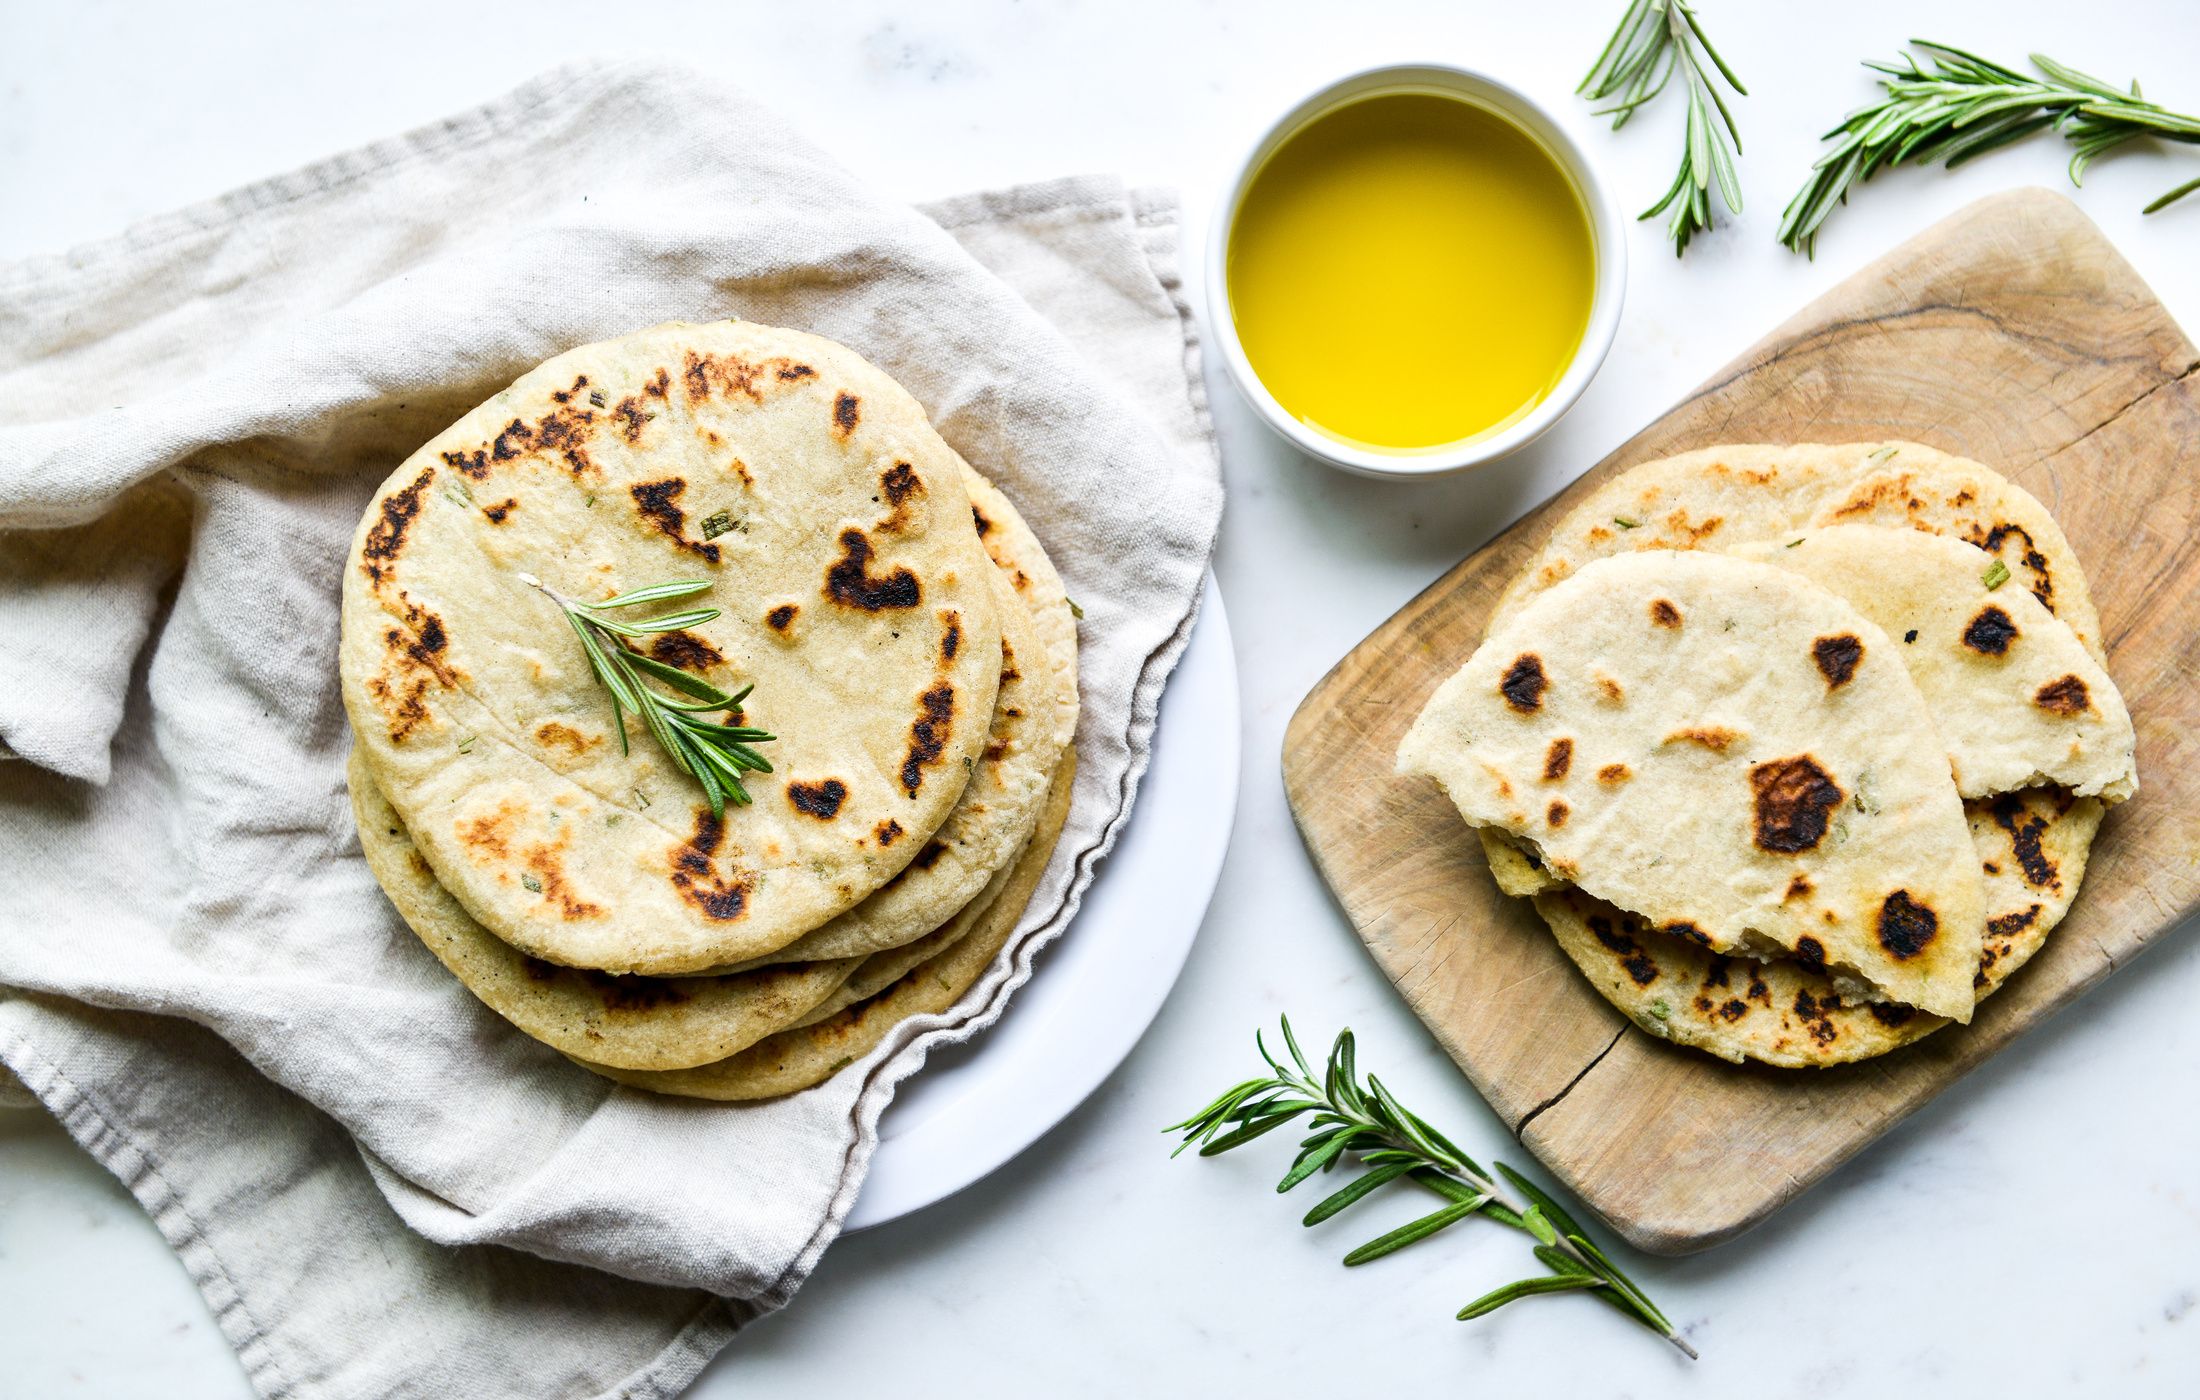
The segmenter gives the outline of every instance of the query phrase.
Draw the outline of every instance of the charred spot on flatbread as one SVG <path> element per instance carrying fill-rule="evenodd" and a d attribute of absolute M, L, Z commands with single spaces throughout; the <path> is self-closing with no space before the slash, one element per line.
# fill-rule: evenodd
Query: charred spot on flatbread
<path fill-rule="evenodd" d="M 2085 712 L 2091 707 L 2089 691 L 2084 680 L 2074 674 L 2067 674 L 2041 686 L 2034 696 L 2035 703 L 2042 709 L 2057 715 L 2072 716 Z"/>
<path fill-rule="evenodd" d="M 1682 626 L 1682 614 L 1675 604 L 1667 599 L 1660 598 L 1653 601 L 1649 606 L 1649 615 L 1653 624 L 1660 627 L 1676 629 Z"/>
<path fill-rule="evenodd" d="M 1853 634 L 1844 633 L 1815 639 L 1812 649 L 1813 660 L 1830 689 L 1837 689 L 1851 681 L 1862 658 L 1864 649 L 1861 640 Z"/>
<path fill-rule="evenodd" d="M 1625 763 L 1613 763 L 1601 767 L 1597 774 L 1598 781 L 1605 786 L 1617 786 L 1628 781 L 1633 774 Z"/>
<path fill-rule="evenodd" d="M 2017 794 L 2002 794 L 1994 799 L 1991 809 L 1993 819 L 2009 836 L 2013 853 L 2025 882 L 2035 889 L 2060 889 L 2059 868 L 2043 849 L 2042 838 L 2049 826 L 2048 820 L 2030 813 Z"/>
<path fill-rule="evenodd" d="M 2024 546 L 2018 558 L 2031 578 L 2031 592 L 2051 613 L 2055 611 L 2053 578 L 2049 562 L 2036 545 L 2030 533 L 2023 526 L 2010 522 L 1998 522 L 1989 529 L 1981 531 L 1974 526 L 1969 539 L 1990 554 L 2000 556 L 2003 544 L 2013 537 L 2021 539 Z"/>
<path fill-rule="evenodd" d="M 1553 739 L 1546 753 L 1543 774 L 1544 780 L 1556 782 L 1564 779 L 1569 772 L 1575 743 L 1568 737 Z"/>
<path fill-rule="evenodd" d="M 1962 644 L 1983 655 L 1998 656 L 2005 654 L 2011 641 L 2018 635 L 2018 629 L 2006 611 L 1997 605 L 1988 604 L 1979 611 L 1967 625 L 1962 635 Z"/>
<path fill-rule="evenodd" d="M 868 570 L 874 553 L 869 538 L 859 529 L 851 527 L 843 530 L 839 538 L 843 554 L 827 571 L 824 592 L 831 601 L 868 612 L 917 607 L 921 599 L 921 588 L 915 575 L 903 566 L 875 577 Z"/>
<path fill-rule="evenodd" d="M 1825 949 L 1822 943 L 1814 937 L 1804 936 L 1797 940 L 1794 950 L 1797 961 L 1804 967 L 1814 972 L 1823 972 L 1826 965 Z"/>
<path fill-rule="evenodd" d="M 724 661 L 723 655 L 705 639 L 685 630 L 654 634 L 648 652 L 657 661 L 686 670 L 703 671 Z"/>
<path fill-rule="evenodd" d="M 1548 681 L 1541 658 L 1533 653 L 1524 653 L 1513 662 L 1501 679 L 1500 690 L 1509 705 L 1518 713 L 1531 714 L 1540 708 Z"/>
<path fill-rule="evenodd" d="M 786 603 L 774 607 L 765 614 L 765 622 L 773 631 L 783 634 L 788 632 L 799 613 L 798 604 Z"/>
<path fill-rule="evenodd" d="M 930 869 L 947 852 L 948 846 L 936 839 L 927 843 L 910 862 L 910 867 L 919 870 Z"/>
<path fill-rule="evenodd" d="M 421 510 L 425 491 L 435 478 L 436 468 L 424 467 L 410 485 L 385 495 L 380 502 L 378 518 L 368 531 L 361 549 L 363 569 L 372 582 L 379 585 L 387 579 L 404 547 L 406 535 Z"/>
<path fill-rule="evenodd" d="M 981 541 L 993 530 L 993 522 L 987 518 L 979 508 L 973 505 L 972 512 L 974 528 Z"/>
<path fill-rule="evenodd" d="M 925 691 L 919 698 L 920 711 L 911 728 L 907 750 L 899 773 L 901 785 L 909 796 L 914 797 L 923 783 L 926 769 L 939 764 L 951 733 L 956 703 L 955 689 L 950 683 L 942 682 Z"/>
<path fill-rule="evenodd" d="M 836 395 L 832 411 L 833 426 L 836 435 L 845 438 L 854 431 L 860 419 L 860 402 L 856 395 L 843 391 Z"/>
<path fill-rule="evenodd" d="M 1563 800 L 1555 799 L 1549 803 L 1546 815 L 1550 826 L 1554 828 L 1562 827 L 1570 815 L 1570 808 Z"/>
<path fill-rule="evenodd" d="M 684 900 L 713 922 L 735 921 L 745 915 L 753 882 L 745 876 L 720 874 L 711 861 L 725 837 L 723 820 L 706 809 L 697 810 L 693 835 L 671 852 L 671 881 Z"/>
<path fill-rule="evenodd" d="M 1703 947 L 1709 947 L 1711 940 L 1695 922 L 1684 920 L 1669 922 L 1661 926 L 1660 931 L 1670 936 L 1687 940 Z"/>
<path fill-rule="evenodd" d="M 1870 1002 L 1866 1008 L 1871 1016 L 1882 1025 L 1891 1029 L 1906 1025 L 1916 1014 L 1916 1007 L 1895 1003 Z"/>
<path fill-rule="evenodd" d="M 811 783 L 791 781 L 787 784 L 786 793 L 790 803 L 797 811 L 820 820 L 830 820 L 836 817 L 848 794 L 848 787 L 839 778 L 829 778 L 819 782 Z"/>
<path fill-rule="evenodd" d="M 1587 922 L 1592 933 L 1605 948 L 1615 954 L 1629 977 L 1639 986 L 1648 986 L 1657 979 L 1659 972 L 1656 962 L 1643 951 L 1635 939 L 1615 929 L 1610 919 L 1600 915 L 1590 916 Z"/>
<path fill-rule="evenodd" d="M 1907 959 L 1920 953 L 1933 941 L 1938 931 L 1938 916 L 1930 907 L 1916 900 L 1905 890 L 1895 890 L 1883 900 L 1877 919 L 1877 935 L 1881 946 L 1898 959 Z"/>
<path fill-rule="evenodd" d="M 1761 849 L 1780 854 L 1793 854 L 1815 849 L 1826 833 L 1830 813 L 1840 805 L 1846 795 L 1832 777 L 1809 755 L 1801 755 L 1754 765 L 1748 774 L 1754 797 L 1754 840 Z"/>
<path fill-rule="evenodd" d="M 1793 875 L 1783 896 L 1783 902 L 1805 898 L 1815 890 L 1812 882 L 1801 871 Z"/>
<path fill-rule="evenodd" d="M 883 849 L 891 846 L 905 833 L 898 820 L 888 819 L 878 824 L 874 833 L 878 845 Z"/>
<path fill-rule="evenodd" d="M 720 558 L 720 548 L 714 543 L 690 540 L 685 534 L 685 512 L 677 502 L 688 486 L 683 478 L 673 477 L 651 482 L 637 483 L 629 489 L 639 515 L 683 550 L 716 564 Z"/>
<path fill-rule="evenodd" d="M 519 503 L 516 498 L 508 498 L 501 502 L 481 507 L 482 514 L 493 524 L 501 525 L 506 521 L 512 511 L 516 509 Z"/>
<path fill-rule="evenodd" d="M 943 662 L 953 662 L 959 650 L 962 636 L 962 630 L 959 614 L 944 609 L 940 614 L 942 626 L 940 652 Z"/>

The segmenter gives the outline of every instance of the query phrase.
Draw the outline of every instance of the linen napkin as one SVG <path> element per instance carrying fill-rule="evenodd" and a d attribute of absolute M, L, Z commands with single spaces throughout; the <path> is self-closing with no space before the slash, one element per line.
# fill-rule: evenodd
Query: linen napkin
<path fill-rule="evenodd" d="M 137 1195 L 188 1265 L 255 1385 L 266 1396 L 674 1394 L 745 1320 L 786 1303 L 838 1229 L 864 1178 L 882 1108 L 929 1051 L 990 1025 L 1077 902 L 1131 809 L 1165 679 L 1188 637 L 1222 502 L 1168 201 L 1090 178 L 952 201 L 923 214 L 876 199 L 771 113 L 691 71 L 632 63 L 561 69 L 486 107 L 133 228 L 112 242 L 0 269 L 0 739 L 21 761 L 0 764 L 0 1061 Z M 415 446 L 528 368 L 563 349 L 661 321 L 735 316 L 814 330 L 850 344 L 906 384 L 947 439 L 1008 492 L 1046 542 L 1083 612 L 1081 763 L 1069 825 L 1016 940 L 953 1011 L 913 1022 L 827 1085 L 777 1102 L 729 1107 L 655 1098 L 581 1072 L 479 1006 L 404 929 L 365 871 L 342 784 L 347 731 L 335 673 L 337 591 L 351 532 L 369 493 Z"/>

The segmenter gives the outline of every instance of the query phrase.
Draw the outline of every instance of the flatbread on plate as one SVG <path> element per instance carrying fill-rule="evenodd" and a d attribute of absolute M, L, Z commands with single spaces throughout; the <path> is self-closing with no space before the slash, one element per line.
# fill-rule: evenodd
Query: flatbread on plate
<path fill-rule="evenodd" d="M 987 737 L 1002 655 L 990 564 L 975 529 L 961 464 L 905 391 L 850 350 L 819 337 L 738 322 L 664 326 L 557 356 L 463 418 L 400 466 L 369 504 L 345 571 L 341 658 L 345 701 L 369 769 L 442 883 L 494 935 L 542 959 L 617 972 L 677 975 L 772 952 L 857 904 L 900 870 L 953 810 Z M 710 589 L 667 607 L 720 609 L 716 620 L 643 642 L 660 659 L 731 689 L 754 683 L 745 719 L 778 735 L 764 750 L 775 771 L 748 780 L 755 802 L 712 816 L 699 789 L 631 715 L 623 751 L 607 699 L 559 608 L 523 575 L 583 602 L 666 581 L 705 580 Z"/>
<path fill-rule="evenodd" d="M 858 959 L 784 966 L 730 976 L 651 978 L 563 967 L 530 957 L 491 935 L 438 883 L 401 820 L 379 792 L 355 747 L 346 771 L 362 847 L 375 878 L 410 929 L 469 991 L 516 1028 L 555 1049 L 634 1069 L 675 1069 L 724 1058 L 797 1021 L 836 992 L 861 965 Z"/>
<path fill-rule="evenodd" d="M 987 906 L 967 930 L 947 941 L 943 949 L 870 998 L 808 1025 L 781 1032 L 724 1061 L 691 1069 L 659 1073 L 634 1072 L 581 1062 L 585 1067 L 634 1087 L 660 1093 L 726 1101 L 769 1098 L 812 1087 L 866 1056 L 898 1025 L 913 1017 L 946 1012 L 987 971 L 1013 934 L 1047 867 L 1069 811 L 1076 759 L 1073 748 L 1065 752 L 1039 826 Z"/>

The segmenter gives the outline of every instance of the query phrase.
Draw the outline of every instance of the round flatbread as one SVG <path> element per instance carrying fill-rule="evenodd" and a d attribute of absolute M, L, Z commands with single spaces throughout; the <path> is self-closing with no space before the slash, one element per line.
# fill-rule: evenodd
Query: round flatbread
<path fill-rule="evenodd" d="M 1597 558 L 1646 549 L 1725 549 L 1735 544 L 1782 539 L 1799 529 L 1840 524 L 1902 526 L 1965 540 L 2002 560 L 2017 583 L 2068 624 L 2097 661 L 2105 661 L 2099 622 L 2082 569 L 2061 529 L 2037 499 L 1981 463 L 1908 441 L 1839 444 L 1721 445 L 1644 463 L 1614 477 L 1571 510 L 1501 596 L 1491 619 L 1495 629 L 1531 597 Z"/>
<path fill-rule="evenodd" d="M 2070 629 L 2024 589 L 2006 586 L 2013 576 L 1984 551 L 1949 536 L 1868 526 L 1837 526 L 1799 532 L 1786 541 L 1739 545 L 1731 553 L 1800 574 L 1842 598 L 1894 639 L 1899 659 L 1919 688 L 1947 750 L 1961 796 L 1973 798 L 2048 784 L 2116 804 L 2136 791 L 2133 727 L 2119 690 Z"/>
<path fill-rule="evenodd" d="M 1826 975 L 1784 958 L 1766 962 L 1714 954 L 1575 889 L 1557 889 L 1537 895 L 1533 903 L 1560 945 L 1598 992 L 1633 1022 L 1654 1036 L 1738 1063 L 1748 1059 L 1782 1068 L 1819 1068 L 1871 1058 L 1920 1039 L 1951 1022 L 1907 1006 L 1861 999 Z M 2100 802 L 2044 789 L 1969 803 L 1971 832 L 1985 869 L 1990 914 L 1975 985 L 1982 1000 L 2034 954 L 2071 906 L 2102 811 Z"/>
<path fill-rule="evenodd" d="M 626 1084 L 654 1092 L 725 1101 L 770 1098 L 815 1086 L 874 1050 L 895 1026 L 912 1017 L 946 1012 L 985 973 L 1011 938 L 1049 863 L 1070 806 L 1076 758 L 1074 749 L 1065 752 L 1040 824 L 988 906 L 965 932 L 878 994 L 815 1023 L 779 1033 L 718 1064 L 664 1073 L 638 1073 L 579 1061 L 583 1066 Z"/>
<path fill-rule="evenodd" d="M 859 957 L 921 939 L 969 902 L 1022 849 L 1037 822 L 1065 742 L 1056 725 L 1055 671 L 1030 613 L 1016 593 L 1005 572 L 995 568 L 996 610 L 1002 629 L 1000 682 L 987 742 L 975 760 L 975 770 L 953 812 L 901 871 L 863 902 L 784 947 L 755 961 L 759 964 Z"/>
<path fill-rule="evenodd" d="M 1399 748 L 1398 771 L 1436 777 L 1470 824 L 1500 827 L 1534 846 L 1552 874 L 1718 951 L 1784 952 L 1869 983 L 1896 1001 L 1966 1020 L 1985 921 L 1980 873 L 1940 743 L 1919 693 L 1879 628 L 1827 591 L 1783 570 L 1715 554 L 1658 551 L 1600 559 L 1535 597 L 1434 693 Z"/>
<path fill-rule="evenodd" d="M 375 878 L 409 927 L 465 987 L 513 1026 L 557 1050 L 639 1070 L 671 1070 L 721 1059 L 801 1020 L 838 990 L 859 967 L 859 959 L 786 966 L 729 976 L 650 978 L 562 967 L 530 957 L 489 934 L 437 881 L 397 814 L 380 793 L 355 747 L 346 770 L 362 847 Z"/>
<path fill-rule="evenodd" d="M 344 578 L 342 691 L 369 768 L 447 890 L 496 936 L 542 959 L 617 972 L 680 974 L 740 961 L 781 947 L 856 904 L 899 871 L 952 811 L 985 740 L 999 676 L 999 621 L 959 462 L 904 390 L 850 350 L 812 335 L 731 322 L 664 326 L 554 358 L 438 436 L 390 477 L 365 513 Z M 668 609 L 718 608 L 715 620 L 640 641 L 658 659 L 731 690 L 754 684 L 744 718 L 778 736 L 762 748 L 775 771 L 748 779 L 754 802 L 713 815 L 699 786 L 630 714 L 623 749 L 607 697 L 559 606 L 522 576 L 585 602 L 668 581 L 705 580 L 706 593 L 618 614 L 633 622 Z"/>

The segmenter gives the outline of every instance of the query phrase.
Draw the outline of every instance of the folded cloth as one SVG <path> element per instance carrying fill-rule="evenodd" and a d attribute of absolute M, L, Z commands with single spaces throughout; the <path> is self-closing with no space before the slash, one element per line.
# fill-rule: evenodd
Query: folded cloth
<path fill-rule="evenodd" d="M 878 200 L 766 110 L 693 73 L 651 65 L 592 65 L 548 74 L 495 104 L 131 229 L 110 243 L 0 269 L 0 739 L 20 761 L 0 763 L 0 1061 L 136 1194 L 183 1257 L 263 1395 L 650 1395 L 675 1393 L 744 1320 L 786 1303 L 838 1229 L 866 1173 L 881 1109 L 928 1052 L 988 1026 L 1076 904 L 1131 809 L 1164 681 L 1188 637 L 1222 502 L 1189 318 L 1177 279 L 1174 205 L 1090 178 L 952 201 L 924 214 Z M 478 1005 L 404 929 L 366 872 L 342 786 L 348 734 L 336 682 L 337 589 L 352 529 L 371 491 L 416 445 L 536 363 L 572 346 L 668 320 L 733 316 L 811 329 L 850 344 L 906 384 L 947 439 L 1008 491 L 1045 541 L 1082 611 L 1080 766 L 1069 825 L 1015 941 L 952 1012 L 913 1021 L 826 1085 L 780 1101 L 729 1107 L 651 1097 L 583 1073 Z"/>

